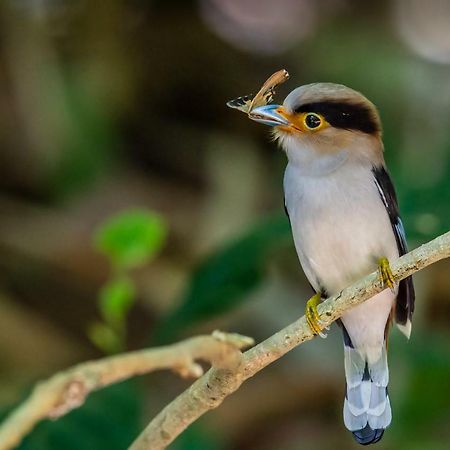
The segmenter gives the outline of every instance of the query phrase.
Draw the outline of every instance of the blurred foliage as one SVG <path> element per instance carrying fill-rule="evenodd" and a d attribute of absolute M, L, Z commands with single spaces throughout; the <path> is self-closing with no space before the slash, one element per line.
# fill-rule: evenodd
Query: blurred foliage
<path fill-rule="evenodd" d="M 113 279 L 106 283 L 100 291 L 99 307 L 102 317 L 107 323 L 114 324 L 119 324 L 127 314 L 133 303 L 135 297 L 136 291 L 134 283 L 130 278 L 123 276 L 123 277 Z"/>
<path fill-rule="evenodd" d="M 95 234 L 94 242 L 97 249 L 107 256 L 111 265 L 111 273 L 110 278 L 100 290 L 98 305 L 103 322 L 95 321 L 88 327 L 88 336 L 95 345 L 107 353 L 116 353 L 125 349 L 126 333 L 126 322 L 128 313 L 135 301 L 136 295 L 136 288 L 132 279 L 126 275 L 128 271 L 144 266 L 154 259 L 164 244 L 168 232 L 164 221 L 161 216 L 153 212 L 144 210 L 127 210 L 109 219 L 101 225 Z"/>
<path fill-rule="evenodd" d="M 168 448 L 171 450 L 204 450 L 208 449 L 221 450 L 225 450 L 226 446 L 224 442 L 224 437 L 221 432 L 214 432 L 203 425 L 201 419 L 199 421 L 195 422 L 184 431 Z"/>
<path fill-rule="evenodd" d="M 209 319 L 226 312 L 244 302 L 264 278 L 265 269 L 271 253 L 274 249 L 291 241 L 289 221 L 286 216 L 277 215 L 268 219 L 263 220 L 242 236 L 213 253 L 200 264 L 193 272 L 186 291 L 178 307 L 159 323 L 155 338 L 155 342 L 167 342 L 176 339 L 178 334 L 183 332 L 185 328 L 199 321 Z"/>
<path fill-rule="evenodd" d="M 447 388 L 447 381 L 450 377 L 450 350 L 447 344 L 449 338 L 448 334 L 440 333 L 430 334 L 417 329 L 411 344 L 403 339 L 396 339 L 392 358 L 402 357 L 411 368 L 407 378 L 401 378 L 393 374 L 393 382 L 400 385 L 403 392 L 403 401 L 398 402 L 395 408 L 396 422 L 389 440 L 393 442 L 397 450 L 440 449 L 448 448 L 447 444 L 436 443 L 436 436 L 440 436 L 445 442 L 450 442 L 450 430 L 446 424 L 450 419 L 450 392 Z"/>
<path fill-rule="evenodd" d="M 106 388 L 94 393 L 88 397 L 86 403 L 80 408 L 55 421 L 46 420 L 38 424 L 34 430 L 26 438 L 17 450 L 71 450 L 92 449 L 125 450 L 141 431 L 141 406 L 142 386 L 134 380 L 129 380 Z"/>
<path fill-rule="evenodd" d="M 65 119 L 69 135 L 57 166 L 53 167 L 49 170 L 49 193 L 56 194 L 58 200 L 64 199 L 85 190 L 94 184 L 95 180 L 113 167 L 116 157 L 118 136 L 114 128 L 114 124 L 101 108 L 96 98 L 90 95 L 80 79 L 71 70 L 65 70 L 61 82 L 60 95 L 57 99 L 53 98 L 55 91 L 54 87 L 48 86 L 43 87 L 49 92 L 47 98 L 58 103 L 65 113 Z M 57 68 L 49 66 L 46 80 L 52 80 L 51 71 Z"/>
<path fill-rule="evenodd" d="M 125 329 L 124 321 L 121 327 L 114 326 L 114 327 L 105 322 L 95 321 L 88 325 L 87 334 L 92 343 L 105 353 L 110 354 L 117 353 L 125 349 L 125 335 L 124 327 Z"/>
<path fill-rule="evenodd" d="M 154 258 L 165 242 L 167 231 L 166 225 L 160 215 L 153 212 L 142 210 L 133 210 L 123 212 L 110 219 L 99 228 L 95 236 L 95 242 L 96 248 L 107 256 L 115 270 L 127 270 L 136 268 L 150 262 Z"/>
<path fill-rule="evenodd" d="M 450 206 L 450 180 L 446 177 L 439 180 L 433 187 L 425 188 L 424 187 L 418 188 L 413 187 L 402 189 L 400 199 L 405 223 L 408 224 L 406 230 L 411 241 L 423 242 L 443 233 L 449 230 Z M 450 160 L 446 172 L 450 174 Z"/>

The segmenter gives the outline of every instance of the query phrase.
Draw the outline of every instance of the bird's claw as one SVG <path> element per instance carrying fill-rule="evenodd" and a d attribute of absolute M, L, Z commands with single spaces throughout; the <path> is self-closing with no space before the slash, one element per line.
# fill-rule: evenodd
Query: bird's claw
<path fill-rule="evenodd" d="M 320 319 L 320 317 L 317 310 L 317 306 L 320 302 L 321 298 L 320 293 L 317 293 L 307 301 L 305 314 L 307 322 L 313 333 L 320 336 L 322 338 L 326 338 L 327 334 L 322 331 L 324 329 L 329 330 L 329 327 L 324 327 L 324 323 Z"/>
<path fill-rule="evenodd" d="M 395 294 L 395 279 L 391 269 L 389 261 L 386 257 L 383 257 L 378 260 L 379 279 L 383 286 L 388 287 Z"/>

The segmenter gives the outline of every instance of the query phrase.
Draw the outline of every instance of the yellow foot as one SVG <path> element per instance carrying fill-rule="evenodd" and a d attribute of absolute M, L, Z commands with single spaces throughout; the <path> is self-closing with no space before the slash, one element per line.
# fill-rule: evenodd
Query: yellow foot
<path fill-rule="evenodd" d="M 385 257 L 383 257 L 378 260 L 378 262 L 379 278 L 383 285 L 389 287 L 392 292 L 396 291 L 395 290 L 395 279 L 391 270 L 389 260 Z"/>
<path fill-rule="evenodd" d="M 314 334 L 318 335 L 323 338 L 327 337 L 326 333 L 323 333 L 322 330 L 324 329 L 317 310 L 317 305 L 321 302 L 321 297 L 320 293 L 317 293 L 307 301 L 305 314 L 307 322 Z M 328 330 L 330 328 L 324 327 Z"/>

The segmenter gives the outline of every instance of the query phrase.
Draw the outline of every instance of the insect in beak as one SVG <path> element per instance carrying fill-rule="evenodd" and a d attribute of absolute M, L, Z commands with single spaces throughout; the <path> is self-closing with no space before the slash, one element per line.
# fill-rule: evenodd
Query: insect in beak
<path fill-rule="evenodd" d="M 276 72 L 269 77 L 260 89 L 255 96 L 249 95 L 236 98 L 227 102 L 227 106 L 241 111 L 249 115 L 255 108 L 266 105 L 272 102 L 276 87 L 280 84 L 284 83 L 289 77 L 288 72 L 284 69 L 283 69 Z"/>

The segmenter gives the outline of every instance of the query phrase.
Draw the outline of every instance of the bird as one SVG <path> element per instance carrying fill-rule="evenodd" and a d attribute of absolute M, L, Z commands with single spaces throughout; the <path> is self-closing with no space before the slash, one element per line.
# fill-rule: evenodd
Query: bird
<path fill-rule="evenodd" d="M 282 105 L 268 104 L 257 106 L 248 113 L 251 119 L 272 127 L 273 136 L 287 155 L 287 164 L 283 180 L 285 208 L 289 218 L 295 247 L 302 268 L 316 294 L 306 304 L 306 319 L 313 332 L 325 337 L 317 306 L 321 300 L 338 293 L 361 277 L 378 270 L 385 289 L 365 302 L 346 311 L 338 321 L 343 333 L 346 388 L 343 410 L 344 423 L 359 444 L 366 445 L 378 442 L 391 422 L 392 414 L 388 391 L 389 374 L 387 357 L 388 335 L 393 321 L 409 340 L 415 297 L 413 282 L 411 276 L 396 284 L 389 264 L 407 252 L 405 233 L 400 216 L 396 193 L 383 156 L 384 149 L 380 116 L 375 105 L 359 92 L 343 85 L 331 83 L 314 83 L 298 87 L 288 94 Z"/>

